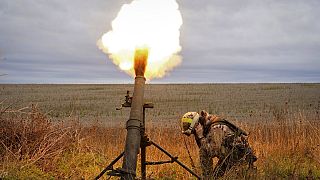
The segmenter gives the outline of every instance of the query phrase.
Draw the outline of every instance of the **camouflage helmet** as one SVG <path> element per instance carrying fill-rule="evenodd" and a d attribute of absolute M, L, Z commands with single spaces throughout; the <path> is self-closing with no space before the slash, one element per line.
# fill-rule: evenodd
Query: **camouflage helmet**
<path fill-rule="evenodd" d="M 195 125 L 198 122 L 199 118 L 199 114 L 196 112 L 188 112 L 184 114 L 181 120 L 182 133 L 189 136 L 190 135 L 191 135 Z"/>

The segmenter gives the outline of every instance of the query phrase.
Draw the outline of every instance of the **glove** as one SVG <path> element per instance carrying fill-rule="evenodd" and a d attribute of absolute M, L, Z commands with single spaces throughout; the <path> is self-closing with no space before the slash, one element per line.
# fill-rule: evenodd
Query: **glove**
<path fill-rule="evenodd" d="M 192 133 L 191 129 L 187 129 L 186 131 L 182 131 L 182 133 L 188 136 L 190 136 Z"/>

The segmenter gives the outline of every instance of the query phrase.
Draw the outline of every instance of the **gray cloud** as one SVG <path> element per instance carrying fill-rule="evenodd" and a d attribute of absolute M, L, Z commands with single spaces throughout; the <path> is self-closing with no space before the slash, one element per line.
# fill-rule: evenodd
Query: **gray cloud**
<path fill-rule="evenodd" d="M 320 13 L 319 9 L 320 1 L 300 1 L 296 0 L 278 1 L 271 0 L 267 1 L 240 1 L 232 0 L 230 1 L 206 1 L 203 6 L 199 5 L 196 1 L 181 1 L 182 7 L 182 12 L 188 12 L 184 14 L 184 19 L 187 24 L 188 29 L 184 26 L 182 37 L 184 44 L 184 49 L 183 56 L 188 67 L 195 67 L 193 64 L 194 58 L 200 64 L 206 67 L 210 66 L 210 71 L 201 75 L 206 79 L 207 75 L 211 76 L 217 74 L 216 72 L 228 72 L 230 78 L 224 80 L 230 82 L 248 82 L 246 81 L 263 82 L 300 82 L 308 81 L 319 82 L 320 78 L 318 71 L 320 67 L 320 33 L 319 35 L 320 25 L 316 20 Z M 249 68 L 250 77 L 245 77 Z M 187 6 L 189 2 L 193 7 Z M 220 80 L 214 79 L 213 82 Z M 186 6 L 182 6 L 185 2 Z"/>
<path fill-rule="evenodd" d="M 223 1 L 213 0 L 196 1 L 192 0 L 178 0 L 184 21 L 181 32 L 182 55 L 184 59 L 181 65 L 172 71 L 169 76 L 162 79 L 151 81 L 156 83 L 175 82 L 320 82 L 320 24 L 317 20 L 320 15 L 320 2 L 316 0 L 267 0 L 263 1 L 249 0 L 240 1 L 236 0 Z M 5 76 L 0 76 L 0 83 L 126 83 L 131 82 L 132 78 L 119 71 L 96 46 L 96 40 L 105 32 L 111 28 L 110 23 L 119 10 L 122 4 L 130 2 L 129 0 L 94 0 L 90 1 L 82 0 L 53 0 L 49 1 L 41 0 L 2 0 L 0 4 L 0 74 L 9 74 Z"/>

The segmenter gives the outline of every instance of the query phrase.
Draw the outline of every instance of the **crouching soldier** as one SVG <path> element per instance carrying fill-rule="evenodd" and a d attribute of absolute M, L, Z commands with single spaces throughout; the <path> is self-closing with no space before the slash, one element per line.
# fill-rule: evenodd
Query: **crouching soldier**
<path fill-rule="evenodd" d="M 225 172 L 238 163 L 242 162 L 247 163 L 249 167 L 253 167 L 253 164 L 257 159 L 248 143 L 247 138 L 248 134 L 244 131 L 238 127 L 226 120 L 218 117 L 214 115 L 209 115 L 206 111 L 201 111 L 200 115 L 196 112 L 189 112 L 185 114 L 181 120 L 182 124 L 183 134 L 190 136 L 193 133 L 197 144 L 199 148 L 200 160 L 203 176 L 204 179 L 210 179 L 223 176 Z M 218 158 L 218 162 L 213 169 L 213 160 L 214 156 Z"/>

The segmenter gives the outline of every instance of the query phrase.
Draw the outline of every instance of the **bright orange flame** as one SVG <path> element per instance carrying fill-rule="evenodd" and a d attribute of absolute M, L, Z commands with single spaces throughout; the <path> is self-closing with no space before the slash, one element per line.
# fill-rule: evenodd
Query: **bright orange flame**
<path fill-rule="evenodd" d="M 134 65 L 135 75 L 138 76 L 144 76 L 146 68 L 148 56 L 148 49 L 138 49 L 135 51 L 134 60 Z"/>
<path fill-rule="evenodd" d="M 159 77 L 163 77 L 167 72 L 180 63 L 182 58 L 177 54 L 181 51 L 181 47 L 179 43 L 180 32 L 180 28 L 182 24 L 182 19 L 177 2 L 174 0 L 134 0 L 132 3 L 123 5 L 116 18 L 112 22 L 112 30 L 104 34 L 98 42 L 98 47 L 108 54 L 113 63 L 119 66 L 119 68 L 131 75 L 134 76 L 134 55 L 136 49 L 148 49 L 148 62 L 145 73 L 145 77 L 148 79 Z"/>

